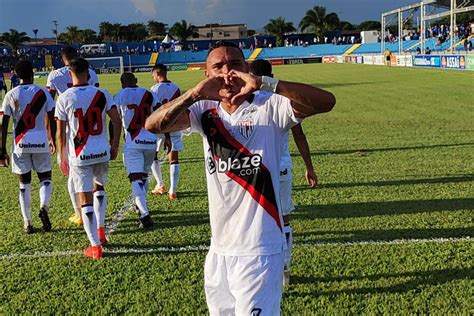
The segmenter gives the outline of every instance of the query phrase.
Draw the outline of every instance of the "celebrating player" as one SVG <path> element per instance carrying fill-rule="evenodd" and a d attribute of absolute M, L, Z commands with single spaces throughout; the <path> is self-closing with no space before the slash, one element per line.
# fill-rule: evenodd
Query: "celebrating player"
<path fill-rule="evenodd" d="M 154 93 L 158 99 L 159 105 L 164 104 L 180 96 L 180 88 L 175 84 L 168 80 L 167 75 L 167 69 L 165 65 L 161 64 L 158 64 L 153 67 L 152 76 L 156 84 L 149 89 Z M 168 158 L 170 166 L 170 189 L 168 195 L 170 199 L 177 199 L 177 188 L 179 177 L 179 157 L 178 153 L 183 149 L 182 138 L 182 134 L 180 131 L 169 133 L 171 140 L 171 151 L 168 155 Z M 152 172 L 157 182 L 156 186 L 152 192 L 154 194 L 162 194 L 166 193 L 166 187 L 162 179 L 160 163 L 157 156 L 152 166 Z M 162 145 L 165 146 L 166 135 L 161 135 L 158 140 L 157 151 L 158 153 Z"/>
<path fill-rule="evenodd" d="M 53 71 L 48 75 L 46 88 L 50 91 L 53 98 L 57 95 L 56 94 L 60 95 L 73 85 L 69 64 L 72 59 L 78 57 L 76 49 L 72 47 L 68 46 L 61 49 L 61 57 L 65 66 Z M 74 223 L 80 225 L 82 224 L 81 213 L 81 208 L 78 202 L 73 183 L 72 177 L 68 177 L 68 190 L 75 213 L 68 219 Z M 107 196 L 105 191 L 94 191 L 94 196 L 98 203 L 93 204 L 105 210 L 107 206 Z M 90 67 L 88 71 L 89 75 L 88 83 L 93 86 L 99 87 L 99 82 L 96 74 Z M 52 131 L 55 131 L 55 127 L 52 126 Z"/>
<path fill-rule="evenodd" d="M 162 106 L 147 119 L 146 128 L 155 133 L 172 132 L 189 128 L 203 137 L 212 236 L 210 249 L 205 262 L 205 289 L 207 302 L 211 315 L 230 314 L 247 315 L 251 314 L 272 315 L 279 314 L 282 290 L 285 239 L 282 230 L 283 226 L 279 198 L 279 177 L 282 142 L 289 129 L 308 116 L 330 111 L 336 102 L 331 93 L 312 86 L 251 75 L 241 50 L 237 45 L 227 42 L 218 42 L 215 48 L 209 52 L 206 63 L 206 78 L 180 97 Z M 267 90 L 275 93 L 253 95 L 256 90 Z"/>
<path fill-rule="evenodd" d="M 123 156 L 127 174 L 132 186 L 132 191 L 135 201 L 140 213 L 140 218 L 141 226 L 145 228 L 153 226 L 153 221 L 149 213 L 146 197 L 148 185 L 148 175 L 156 153 L 157 137 L 153 134 L 144 129 L 146 118 L 152 113 L 156 100 L 153 93 L 143 88 L 137 87 L 137 80 L 133 73 L 124 73 L 121 77 L 122 90 L 116 94 L 114 98 L 120 112 L 125 135 L 125 139 L 123 149 Z"/>
<path fill-rule="evenodd" d="M 94 259 L 100 259 L 102 255 L 102 246 L 107 243 L 104 226 L 105 222 L 105 209 L 94 207 L 94 203 L 100 203 L 100 201 L 94 201 L 93 191 L 106 191 L 104 187 L 107 180 L 108 168 L 108 161 L 116 158 L 118 151 L 120 128 L 120 117 L 110 94 L 106 91 L 88 84 L 88 74 L 89 64 L 85 59 L 75 58 L 68 63 L 73 81 L 73 86 L 58 97 L 55 113 L 57 124 L 57 138 L 59 157 L 59 166 L 63 175 L 71 177 L 81 206 L 83 225 L 92 246 L 83 251 L 85 255 Z M 115 137 L 110 140 L 110 145 L 107 140 L 106 125 L 106 114 L 111 118 Z M 68 154 L 66 154 L 66 123 L 69 127 L 68 144 Z"/>
<path fill-rule="evenodd" d="M 289 284 L 289 271 L 291 262 L 293 242 L 293 234 L 290 224 L 289 213 L 295 209 L 291 198 L 292 186 L 292 162 L 288 146 L 289 140 L 289 130 L 284 136 L 282 147 L 282 154 L 280 164 L 280 199 L 284 225 L 283 230 L 287 243 L 287 248 L 285 251 L 284 274 L 284 284 Z M 294 140 L 306 166 L 306 170 L 305 175 L 307 183 L 312 188 L 316 187 L 318 179 L 313 167 L 309 146 L 302 128 L 301 123 L 291 128 Z M 250 73 L 257 76 L 265 76 L 273 78 L 272 67 L 271 63 L 266 60 L 255 60 L 250 65 Z M 263 91 L 259 91 L 259 93 L 270 93 Z"/>
<path fill-rule="evenodd" d="M 40 209 L 39 216 L 41 220 L 43 230 L 47 232 L 52 228 L 48 213 L 52 190 L 51 173 L 51 155 L 55 150 L 49 125 L 49 116 L 53 116 L 54 101 L 46 89 L 33 84 L 33 65 L 28 61 L 21 61 L 16 64 L 15 69 L 20 79 L 20 85 L 9 91 L 5 96 L 1 110 L 2 118 L 0 129 L 1 133 L 0 152 L 0 165 L 9 166 L 9 157 L 6 150 L 6 146 L 9 118 L 13 116 L 14 126 L 12 152 L 12 172 L 18 175 L 20 182 L 20 192 L 19 197 L 25 232 L 30 235 L 33 231 L 31 211 L 31 170 L 36 170 L 40 183 Z"/>

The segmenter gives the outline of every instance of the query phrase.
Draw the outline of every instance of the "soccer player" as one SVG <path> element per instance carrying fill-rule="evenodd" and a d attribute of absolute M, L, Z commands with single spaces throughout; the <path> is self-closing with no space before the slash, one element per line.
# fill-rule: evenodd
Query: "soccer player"
<path fill-rule="evenodd" d="M 161 64 L 157 64 L 153 67 L 152 76 L 156 84 L 149 89 L 155 94 L 158 99 L 158 106 L 166 103 L 180 96 L 180 88 L 175 84 L 168 80 L 167 75 L 167 69 L 165 65 Z M 183 148 L 181 131 L 177 131 L 168 134 L 171 140 L 171 151 L 168 155 L 168 158 L 170 166 L 170 188 L 168 194 L 170 199 L 177 199 L 177 188 L 179 177 L 179 173 L 180 169 L 179 164 L 179 153 Z M 152 194 L 163 194 L 167 191 L 162 178 L 160 163 L 157 155 L 152 165 L 152 172 L 157 182 L 156 187 L 152 190 Z M 159 152 L 161 146 L 166 140 L 167 135 L 161 135 L 158 139 L 157 152 Z"/>
<path fill-rule="evenodd" d="M 65 66 L 53 71 L 48 75 L 46 88 L 49 90 L 53 98 L 57 95 L 56 94 L 60 95 L 73 85 L 72 79 L 69 66 L 70 61 L 78 56 L 76 49 L 67 45 L 61 51 L 61 57 Z M 68 190 L 74 210 L 74 214 L 68 219 L 75 224 L 82 225 L 81 212 L 81 208 L 78 202 L 73 183 L 72 177 L 68 177 Z M 95 199 L 100 203 L 94 204 L 105 210 L 107 206 L 107 196 L 105 191 L 94 192 Z M 95 72 L 91 68 L 88 71 L 89 75 L 88 84 L 99 88 L 99 81 Z M 55 128 L 51 130 L 55 131 Z"/>
<path fill-rule="evenodd" d="M 280 193 L 281 209 L 284 223 L 283 232 L 285 236 L 287 244 L 287 248 L 285 251 L 284 274 L 283 280 L 285 285 L 289 284 L 289 271 L 291 262 L 293 242 L 293 235 L 290 223 L 289 213 L 295 209 L 291 198 L 292 186 L 292 161 L 288 146 L 289 138 L 289 130 L 284 136 L 282 147 L 282 154 L 280 162 Z M 292 135 L 306 167 L 305 175 L 307 184 L 312 188 L 316 187 L 318 179 L 313 166 L 308 143 L 300 123 L 291 128 Z M 249 65 L 250 73 L 257 76 L 265 76 L 273 78 L 272 67 L 271 63 L 263 59 L 254 61 Z M 259 93 L 269 93 L 271 92 L 259 91 Z"/>
<path fill-rule="evenodd" d="M 122 90 L 115 95 L 114 99 L 122 119 L 122 123 L 125 133 L 123 149 L 123 157 L 128 177 L 132 186 L 132 192 L 137 206 L 140 213 L 140 222 L 142 227 L 147 228 L 153 226 L 153 221 L 149 213 L 146 197 L 148 185 L 148 177 L 156 152 L 157 139 L 156 135 L 151 133 L 144 129 L 144 125 L 147 117 L 152 113 L 156 100 L 153 93 L 143 88 L 137 87 L 137 80 L 133 73 L 127 72 L 122 74 L 121 79 Z"/>
<path fill-rule="evenodd" d="M 77 58 L 70 61 L 69 66 L 73 82 L 73 86 L 60 95 L 57 101 L 55 112 L 57 123 L 57 140 L 59 156 L 59 166 L 63 175 L 71 177 L 81 206 L 83 226 L 92 245 L 84 251 L 85 255 L 93 259 L 100 259 L 102 255 L 102 246 L 107 243 L 104 226 L 105 222 L 105 209 L 95 207 L 94 203 L 101 203 L 94 200 L 93 192 L 104 191 L 108 172 L 108 161 L 116 159 L 120 136 L 120 118 L 116 107 L 110 94 L 106 91 L 88 84 L 88 76 L 89 64 L 85 59 Z M 106 113 L 112 121 L 115 137 L 107 141 Z M 69 127 L 68 144 L 68 154 L 66 154 L 66 123 Z"/>
<path fill-rule="evenodd" d="M 54 101 L 46 89 L 33 84 L 34 76 L 32 63 L 28 61 L 21 61 L 16 64 L 15 69 L 20 79 L 20 85 L 9 91 L 5 96 L 0 113 L 2 117 L 0 129 L 1 133 L 0 152 L 0 165 L 8 166 L 10 158 L 7 153 L 6 146 L 9 118 L 13 116 L 14 124 L 12 151 L 12 172 L 18 175 L 20 182 L 20 192 L 19 197 L 25 232 L 29 234 L 33 233 L 31 210 L 31 171 L 36 170 L 40 183 L 39 195 L 40 199 L 40 209 L 39 216 L 41 220 L 43 230 L 49 232 L 52 227 L 48 213 L 52 189 L 51 174 L 51 156 L 55 150 L 49 126 L 49 120 L 48 115 L 53 116 Z"/>
<path fill-rule="evenodd" d="M 206 300 L 211 315 L 229 314 L 246 315 L 252 314 L 267 315 L 279 314 L 282 290 L 285 238 L 282 232 L 283 227 L 279 197 L 279 177 L 282 142 L 286 132 L 307 116 L 330 111 L 336 102 L 331 93 L 313 86 L 251 75 L 242 52 L 236 44 L 225 42 L 218 42 L 208 55 L 206 63 L 205 79 L 176 99 L 162 106 L 148 118 L 145 127 L 156 134 L 188 129 L 200 134 L 203 138 L 212 238 L 204 269 Z M 258 90 L 270 91 L 275 93 L 252 95 Z"/>

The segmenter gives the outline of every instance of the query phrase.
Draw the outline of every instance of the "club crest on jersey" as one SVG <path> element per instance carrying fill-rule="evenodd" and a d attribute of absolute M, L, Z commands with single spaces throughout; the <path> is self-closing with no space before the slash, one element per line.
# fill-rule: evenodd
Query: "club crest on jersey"
<path fill-rule="evenodd" d="M 253 132 L 255 128 L 255 116 L 257 112 L 257 107 L 253 107 L 249 109 L 245 109 L 242 113 L 242 118 L 238 121 L 239 129 L 240 133 L 244 138 L 249 139 Z"/>

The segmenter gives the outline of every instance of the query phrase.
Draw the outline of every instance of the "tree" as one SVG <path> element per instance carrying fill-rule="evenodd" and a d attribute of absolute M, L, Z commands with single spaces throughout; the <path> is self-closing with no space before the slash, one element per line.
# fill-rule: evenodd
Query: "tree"
<path fill-rule="evenodd" d="M 189 24 L 184 20 L 180 21 L 182 22 L 176 22 L 169 30 L 170 34 L 175 35 L 181 42 L 185 43 L 188 38 L 195 36 L 197 36 L 198 32 L 197 31 L 197 27 L 191 24 L 187 25 Z"/>
<path fill-rule="evenodd" d="M 152 20 L 149 20 L 147 26 L 148 36 L 153 37 L 162 36 L 166 36 L 167 31 L 167 27 L 168 25 L 164 23 Z"/>
<path fill-rule="evenodd" d="M 275 36 L 277 40 L 276 41 L 276 45 L 279 46 L 283 46 L 283 39 L 285 34 L 288 33 L 296 31 L 295 27 L 294 27 L 292 22 L 286 22 L 284 18 L 280 16 L 281 17 L 279 17 L 275 19 L 270 19 L 269 23 L 266 25 L 264 27 L 265 32 Z"/>
<path fill-rule="evenodd" d="M 351 31 L 356 29 L 356 27 L 354 25 L 347 21 L 341 21 L 340 24 L 340 29 L 344 31 Z"/>
<path fill-rule="evenodd" d="M 81 42 L 81 30 L 76 26 L 68 26 L 65 31 L 58 36 L 59 40 L 64 42 L 68 44 L 77 44 Z"/>
<path fill-rule="evenodd" d="M 97 37 L 97 33 L 94 30 L 90 29 L 83 29 L 85 30 L 80 30 L 79 35 L 81 45 L 82 44 L 88 44 L 97 43 L 98 39 Z"/>
<path fill-rule="evenodd" d="M 324 37 L 325 33 L 329 31 L 333 31 L 338 29 L 340 25 L 340 21 L 338 15 L 333 12 L 326 15 L 326 8 L 322 6 L 316 6 L 311 9 L 307 11 L 305 15 L 300 22 L 299 26 L 302 32 L 308 30 L 321 38 Z"/>
<path fill-rule="evenodd" d="M 125 30 L 124 30 L 122 24 L 120 23 L 115 23 L 111 25 L 111 37 L 113 40 L 113 41 L 117 42 L 121 40 L 121 35 L 123 32 L 124 31 L 126 32 L 126 27 Z"/>
<path fill-rule="evenodd" d="M 147 37 L 148 33 L 145 25 L 141 23 L 133 23 L 126 26 L 127 30 L 125 33 L 123 33 L 124 36 L 127 41 L 143 41 Z"/>
<path fill-rule="evenodd" d="M 10 46 L 15 52 L 23 42 L 31 41 L 30 40 L 30 39 L 25 32 L 18 32 L 18 31 L 14 29 L 10 29 L 9 32 L 4 32 L 0 37 L 0 42 L 4 42 Z"/>
<path fill-rule="evenodd" d="M 358 25 L 357 29 L 361 31 L 367 31 L 376 30 L 380 30 L 381 28 L 381 23 L 377 21 L 365 21 Z"/>
<path fill-rule="evenodd" d="M 99 35 L 103 42 L 104 41 L 112 41 L 114 40 L 113 35 L 113 24 L 109 22 L 101 22 L 99 26 Z"/>

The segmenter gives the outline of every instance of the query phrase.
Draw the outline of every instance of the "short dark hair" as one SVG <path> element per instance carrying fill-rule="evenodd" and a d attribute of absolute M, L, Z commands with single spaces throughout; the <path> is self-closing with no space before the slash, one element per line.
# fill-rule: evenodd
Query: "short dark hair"
<path fill-rule="evenodd" d="M 257 59 L 259 60 L 255 60 L 250 64 L 249 69 L 250 67 L 250 73 L 251 73 L 257 76 L 266 76 L 271 77 L 273 76 L 272 71 L 272 66 L 270 62 L 266 60 L 262 59 Z"/>
<path fill-rule="evenodd" d="M 61 57 L 62 57 L 69 61 L 73 59 L 78 56 L 77 50 L 74 47 L 68 46 L 64 47 L 63 47 L 61 51 Z"/>
<path fill-rule="evenodd" d="M 162 75 L 166 75 L 167 73 L 167 68 L 164 64 L 158 63 L 159 64 L 155 64 L 152 69 L 152 73 L 153 71 L 157 71 Z"/>
<path fill-rule="evenodd" d="M 75 58 L 74 58 L 70 61 L 69 66 L 70 70 L 76 74 L 81 74 L 87 72 L 88 72 L 89 66 L 89 65 L 88 61 L 83 58 L 79 57 Z"/>
<path fill-rule="evenodd" d="M 229 47 L 238 49 L 242 56 L 245 61 L 245 57 L 243 52 L 241 48 L 236 44 L 232 42 L 223 40 L 221 41 L 217 41 L 208 51 L 208 55 L 214 50 L 221 47 Z"/>
<path fill-rule="evenodd" d="M 15 71 L 19 78 L 25 80 L 32 78 L 34 74 L 33 71 L 33 66 L 31 62 L 26 60 L 20 60 L 15 66 Z"/>

